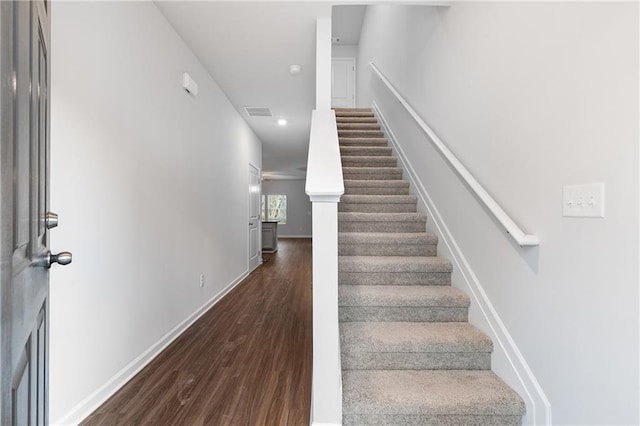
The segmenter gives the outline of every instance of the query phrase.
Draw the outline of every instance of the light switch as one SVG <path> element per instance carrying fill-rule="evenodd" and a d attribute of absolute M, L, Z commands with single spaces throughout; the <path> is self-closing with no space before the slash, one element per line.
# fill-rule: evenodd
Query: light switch
<path fill-rule="evenodd" d="M 563 186 L 563 216 L 568 217 L 604 217 L 604 183 L 591 183 L 593 184 L 571 185 Z"/>

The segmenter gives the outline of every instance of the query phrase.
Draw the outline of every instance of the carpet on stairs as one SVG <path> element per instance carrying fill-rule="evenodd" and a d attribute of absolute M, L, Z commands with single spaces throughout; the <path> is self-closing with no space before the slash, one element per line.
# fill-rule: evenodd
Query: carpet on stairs
<path fill-rule="evenodd" d="M 426 231 L 427 217 L 417 209 L 417 198 L 413 195 L 374 113 L 369 109 L 335 109 L 343 170 L 345 193 L 340 202 L 338 215 L 339 275 L 339 310 L 343 384 L 343 425 L 520 425 L 526 406 L 520 396 L 491 371 L 491 355 L 493 345 L 489 337 L 468 322 L 469 296 L 451 285 L 452 264 L 449 260 L 437 255 L 438 237 Z"/>

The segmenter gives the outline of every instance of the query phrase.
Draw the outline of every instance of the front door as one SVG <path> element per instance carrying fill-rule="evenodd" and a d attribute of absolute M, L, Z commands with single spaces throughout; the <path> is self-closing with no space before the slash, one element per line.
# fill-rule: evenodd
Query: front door
<path fill-rule="evenodd" d="M 49 240 L 48 229 L 57 225 L 57 217 L 48 211 L 49 142 L 50 20 L 49 16 L 51 4 L 47 1 L 0 1 L 0 37 L 1 49 L 0 118 L 2 124 L 0 134 L 0 237 L 0 300 L 1 323 L 0 356 L 0 425 L 46 425 L 48 421 L 48 355 L 49 281 L 48 268 L 52 262 L 70 263 L 70 254 L 51 255 L 48 250 Z"/>
<path fill-rule="evenodd" d="M 253 271 L 260 263 L 261 259 L 260 242 L 260 225 L 261 205 L 260 201 L 261 193 L 260 174 L 257 168 L 250 164 L 249 167 L 249 197 L 250 195 L 249 205 L 249 272 Z"/>

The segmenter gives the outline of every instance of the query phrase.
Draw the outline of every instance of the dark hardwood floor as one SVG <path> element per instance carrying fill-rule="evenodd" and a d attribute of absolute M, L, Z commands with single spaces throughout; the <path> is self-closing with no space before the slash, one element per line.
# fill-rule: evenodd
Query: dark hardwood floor
<path fill-rule="evenodd" d="M 256 270 L 200 319 L 136 376 L 85 420 L 81 425 L 308 425 L 310 404 L 312 348 L 311 305 L 311 239 L 280 239 L 278 253 L 264 256 L 266 262 Z"/>

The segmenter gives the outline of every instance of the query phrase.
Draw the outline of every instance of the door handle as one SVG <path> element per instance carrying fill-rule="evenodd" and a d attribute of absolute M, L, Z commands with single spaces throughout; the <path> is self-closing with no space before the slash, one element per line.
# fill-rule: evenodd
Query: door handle
<path fill-rule="evenodd" d="M 42 267 L 49 269 L 53 263 L 57 263 L 64 266 L 70 264 L 72 261 L 72 253 L 68 252 L 61 252 L 57 254 L 52 254 L 51 251 L 47 251 L 44 255 L 38 256 L 32 263 L 33 266 L 37 266 Z"/>
<path fill-rule="evenodd" d="M 47 212 L 45 216 L 45 225 L 47 229 L 51 229 L 58 226 L 58 215 L 55 213 L 51 212 Z"/>

